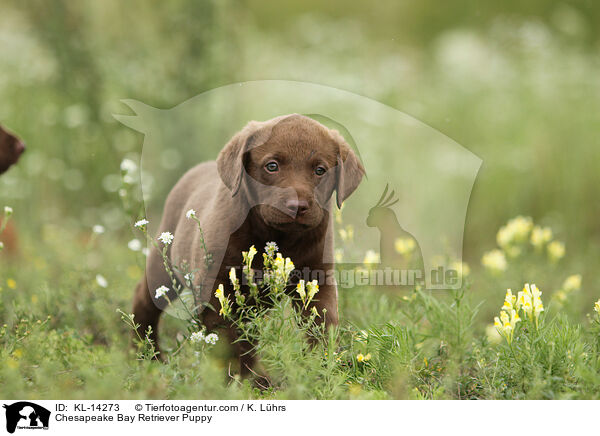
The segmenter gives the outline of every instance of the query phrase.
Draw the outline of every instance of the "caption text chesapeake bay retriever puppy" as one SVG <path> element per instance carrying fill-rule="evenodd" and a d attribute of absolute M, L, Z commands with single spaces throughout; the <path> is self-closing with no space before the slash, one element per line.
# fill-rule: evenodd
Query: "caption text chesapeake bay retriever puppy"
<path fill-rule="evenodd" d="M 242 265 L 241 253 L 253 245 L 260 250 L 268 241 L 276 242 L 282 255 L 292 258 L 297 270 L 331 270 L 333 266 L 333 226 L 331 199 L 335 190 L 338 207 L 358 187 L 365 170 L 354 153 L 340 134 L 305 116 L 294 114 L 275 118 L 265 122 L 251 122 L 233 137 L 220 153 L 216 161 L 202 163 L 188 171 L 175 186 L 167 198 L 159 231 L 174 233 L 174 240 L 167 253 L 173 266 L 187 261 L 197 272 L 194 285 L 202 285 L 201 301 L 208 301 L 214 307 L 219 307 L 213 292 L 220 283 L 224 285 L 226 294 L 233 293 L 228 277 L 230 267 Z M 133 310 L 141 337 L 150 325 L 153 339 L 158 347 L 158 321 L 167 301 L 163 298 L 155 299 L 155 290 L 163 285 L 172 290 L 168 295 L 171 301 L 176 297 L 159 252 L 152 250 L 147 259 L 146 271 L 135 292 Z M 320 291 L 314 305 L 328 326 L 338 322 L 337 289 L 335 283 L 320 283 Z M 207 250 L 213 258 L 212 266 L 205 267 L 200 233 L 196 223 L 185 216 L 189 209 L 194 209 L 202 227 Z M 214 310 L 204 309 L 201 315 L 202 321 L 209 331 L 225 323 Z M 252 358 L 247 354 L 240 363 L 243 371 L 252 364 Z M 262 256 L 257 256 L 253 268 L 262 269 Z"/>

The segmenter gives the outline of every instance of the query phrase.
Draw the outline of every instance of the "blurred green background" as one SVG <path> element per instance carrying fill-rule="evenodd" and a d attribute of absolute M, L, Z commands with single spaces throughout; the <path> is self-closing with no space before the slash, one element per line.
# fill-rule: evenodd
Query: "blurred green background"
<path fill-rule="evenodd" d="M 130 365 L 134 358 L 128 353 L 130 333 L 114 309 L 129 310 L 133 288 L 141 275 L 145 259 L 132 239 L 131 221 L 140 216 L 139 193 L 132 182 L 123 201 L 122 159 L 139 162 L 144 136 L 118 123 L 111 115 L 132 113 L 119 100 L 134 99 L 159 108 L 170 108 L 202 92 L 238 81 L 281 79 L 318 83 L 372 98 L 415 117 L 469 149 L 483 160 L 470 203 L 465 232 L 465 259 L 471 266 L 470 296 L 475 305 L 483 301 L 475 328 L 481 336 L 499 310 L 506 287 L 518 290 L 525 281 L 535 281 L 544 292 L 545 305 L 569 274 L 583 274 L 583 290 L 546 313 L 566 312 L 581 322 L 600 295 L 597 267 L 600 254 L 600 142 L 600 3 L 592 1 L 460 1 L 296 2 L 215 0 L 158 2 L 3 0 L 0 4 L 0 122 L 19 133 L 29 147 L 20 163 L 0 178 L 0 207 L 11 205 L 21 245 L 20 258 L 0 257 L 0 385 L 5 395 L 17 397 L 198 397 L 196 383 L 187 383 L 185 377 L 196 364 L 193 357 L 178 366 Z M 566 243 L 566 256 L 559 262 L 547 262 L 544 257 L 512 259 L 509 274 L 494 276 L 483 270 L 480 257 L 495 246 L 497 228 L 516 215 L 532 216 L 537 224 L 551 226 L 557 239 Z M 340 292 L 342 320 L 364 329 L 394 320 L 408 302 L 375 289 Z M 207 374 L 209 396 L 227 397 L 220 380 L 227 363 L 216 358 L 217 369 Z M 168 317 L 163 335 L 167 350 L 185 327 Z M 181 164 L 182 156 L 170 154 L 161 157 L 166 170 Z M 105 234 L 91 234 L 95 224 L 106 228 Z"/>
<path fill-rule="evenodd" d="M 279 79 L 307 81 L 339 88 L 375 99 L 414 116 L 477 154 L 484 162 L 473 191 L 465 233 L 465 260 L 478 269 L 482 253 L 494 246 L 497 228 L 517 214 L 531 215 L 538 224 L 550 225 L 567 246 L 567 256 L 558 269 L 583 273 L 589 302 L 600 293 L 595 272 L 600 246 L 598 187 L 600 183 L 600 68 L 600 5 L 593 2 L 505 1 L 499 3 L 470 1 L 376 2 L 261 2 L 211 1 L 183 2 L 103 1 L 53 2 L 8 0 L 0 4 L 0 121 L 19 133 L 30 147 L 20 164 L 0 179 L 0 203 L 14 207 L 22 241 L 33 252 L 44 243 L 41 234 L 52 233 L 85 240 L 92 226 L 101 223 L 124 248 L 131 237 L 130 223 L 139 210 L 126 210 L 119 199 L 120 163 L 126 157 L 138 162 L 144 137 L 113 120 L 112 113 L 130 113 L 118 100 L 129 97 L 160 108 L 170 108 L 203 91 L 237 81 Z M 91 264 L 99 268 L 126 268 L 112 265 L 112 259 L 95 256 Z M 121 254 L 142 265 L 133 252 Z"/>

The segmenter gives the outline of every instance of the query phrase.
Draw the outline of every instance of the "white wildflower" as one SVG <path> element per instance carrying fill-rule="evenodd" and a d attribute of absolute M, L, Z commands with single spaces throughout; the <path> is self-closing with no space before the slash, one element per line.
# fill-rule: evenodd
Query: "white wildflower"
<path fill-rule="evenodd" d="M 162 232 L 160 236 L 158 238 L 164 245 L 168 245 L 171 244 L 174 238 L 173 234 L 172 234 L 169 232 Z"/>
<path fill-rule="evenodd" d="M 157 299 L 164 296 L 168 293 L 169 290 L 170 289 L 163 285 L 156 289 L 155 294 L 155 299 Z"/>
<path fill-rule="evenodd" d="M 138 228 L 142 228 L 149 224 L 149 221 L 145 219 L 142 219 L 138 221 L 134 224 L 134 227 Z"/>
<path fill-rule="evenodd" d="M 217 342 L 219 338 L 217 334 L 213 333 L 209 333 L 205 338 L 205 342 L 208 344 L 213 345 Z"/>
<path fill-rule="evenodd" d="M 279 251 L 279 248 L 276 242 L 271 241 L 266 243 L 264 250 L 269 256 L 274 256 L 275 253 Z"/>
<path fill-rule="evenodd" d="M 129 241 L 128 246 L 129 249 L 133 251 L 140 251 L 142 247 L 142 243 L 137 239 L 132 239 L 134 240 Z"/>
<path fill-rule="evenodd" d="M 189 219 L 194 218 L 196 217 L 196 213 L 194 209 L 191 209 L 186 212 L 186 218 Z"/>
<path fill-rule="evenodd" d="M 203 332 L 199 331 L 191 334 L 189 338 L 192 343 L 199 343 L 204 341 L 205 340 L 205 336 Z"/>
<path fill-rule="evenodd" d="M 136 171 L 138 167 L 136 163 L 133 160 L 125 158 L 121 163 L 120 167 L 122 171 L 129 173 L 134 172 Z"/>
<path fill-rule="evenodd" d="M 107 288 L 108 284 L 108 282 L 105 277 L 99 274 L 97 275 L 96 276 L 96 281 L 99 286 L 103 288 Z"/>

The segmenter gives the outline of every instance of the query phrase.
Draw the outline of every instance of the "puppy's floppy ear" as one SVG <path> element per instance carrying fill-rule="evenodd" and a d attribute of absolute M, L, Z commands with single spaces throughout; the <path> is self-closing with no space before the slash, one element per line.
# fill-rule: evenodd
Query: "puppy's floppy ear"
<path fill-rule="evenodd" d="M 338 208 L 341 208 L 342 204 L 356 189 L 359 185 L 366 171 L 358 158 L 339 132 L 335 130 L 331 130 L 332 136 L 338 147 L 336 174 L 336 181 L 337 203 Z"/>
<path fill-rule="evenodd" d="M 223 182 L 231 192 L 233 197 L 237 194 L 240 188 L 245 170 L 244 165 L 244 154 L 248 151 L 255 145 L 262 135 L 260 135 L 260 123 L 254 122 L 250 122 L 228 142 L 219 154 L 217 158 L 217 166 L 218 172 Z"/>

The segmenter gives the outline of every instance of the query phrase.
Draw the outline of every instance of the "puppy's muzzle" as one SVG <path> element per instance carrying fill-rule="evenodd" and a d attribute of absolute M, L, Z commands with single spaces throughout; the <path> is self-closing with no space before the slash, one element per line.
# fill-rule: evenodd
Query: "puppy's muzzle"
<path fill-rule="evenodd" d="M 300 217 L 305 215 L 308 211 L 310 207 L 309 202 L 305 200 L 293 199 L 288 199 L 285 204 L 287 210 L 289 215 L 293 217 Z"/>

